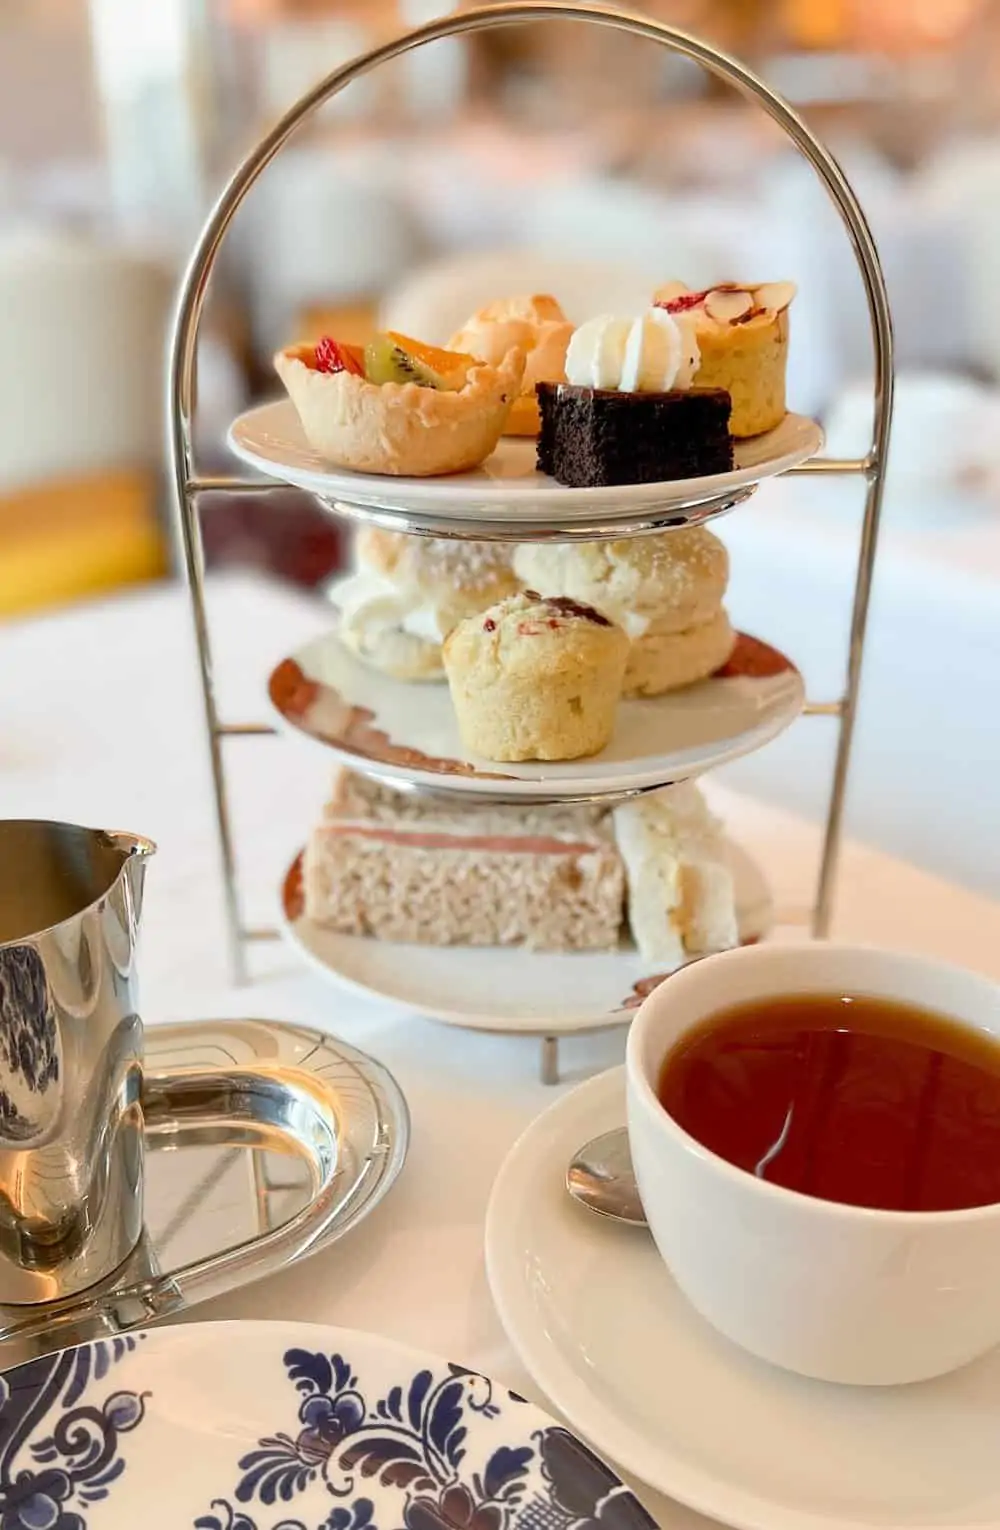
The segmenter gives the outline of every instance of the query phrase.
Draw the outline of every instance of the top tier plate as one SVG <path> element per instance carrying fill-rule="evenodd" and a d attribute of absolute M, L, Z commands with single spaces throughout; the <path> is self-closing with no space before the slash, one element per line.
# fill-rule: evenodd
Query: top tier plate
<path fill-rule="evenodd" d="M 335 513 L 396 530 L 432 535 L 491 540 L 593 540 L 698 524 L 718 516 L 750 497 L 759 481 L 778 475 L 816 455 L 824 445 L 823 431 L 812 419 L 790 412 L 775 430 L 735 445 L 736 468 L 729 473 L 662 483 L 583 489 L 566 488 L 535 469 L 535 441 L 507 438 L 480 468 L 470 473 L 434 478 L 395 478 L 333 469 L 307 444 L 291 401 L 283 400 L 254 408 L 238 417 L 227 436 L 233 453 L 253 469 L 310 492 Z"/>

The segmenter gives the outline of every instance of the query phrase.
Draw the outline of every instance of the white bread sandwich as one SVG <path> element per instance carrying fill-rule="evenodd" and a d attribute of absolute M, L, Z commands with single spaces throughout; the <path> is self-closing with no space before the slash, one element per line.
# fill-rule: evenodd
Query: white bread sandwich
<path fill-rule="evenodd" d="M 634 940 L 643 958 L 667 971 L 682 964 L 686 959 L 735 947 L 740 940 L 729 845 L 721 824 L 709 810 L 696 784 L 683 783 L 620 805 L 613 812 L 616 840 L 626 868 L 628 887 L 628 922 Z"/>
<path fill-rule="evenodd" d="M 413 536 L 364 527 L 355 540 L 355 569 L 331 588 L 330 597 L 340 612 L 340 639 L 369 665 L 403 681 L 443 679 L 442 642 L 459 622 L 481 612 L 519 587 L 511 568 L 512 551 L 503 544 L 467 542 Z"/>
<path fill-rule="evenodd" d="M 304 857 L 305 914 L 313 921 L 345 933 L 424 945 L 517 946 L 554 951 L 615 949 L 622 933 L 626 879 L 609 815 L 597 808 L 454 804 L 443 798 L 412 797 L 343 771 L 323 821 L 312 831 Z"/>

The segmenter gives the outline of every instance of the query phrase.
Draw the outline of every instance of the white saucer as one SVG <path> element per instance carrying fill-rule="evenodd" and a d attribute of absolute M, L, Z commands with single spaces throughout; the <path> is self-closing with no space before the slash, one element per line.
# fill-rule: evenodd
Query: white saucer
<path fill-rule="evenodd" d="M 850 1388 L 805 1381 L 756 1361 L 716 1334 L 681 1298 L 646 1232 L 601 1221 L 570 1200 L 563 1186 L 572 1153 L 590 1137 L 624 1123 L 624 1071 L 619 1068 L 586 1083 L 551 1106 L 523 1135 L 500 1170 L 486 1216 L 486 1262 L 492 1292 L 504 1329 L 535 1381 L 573 1428 L 633 1476 L 704 1513 L 745 1530 L 988 1530 L 1000 1525 L 1000 1351 L 945 1378 L 899 1388 Z"/>
<path fill-rule="evenodd" d="M 345 935 L 311 922 L 302 913 L 300 854 L 284 878 L 279 905 L 279 923 L 286 938 L 312 968 L 345 988 L 382 999 L 449 1025 L 476 1030 L 562 1035 L 628 1024 L 642 996 L 664 972 L 654 972 L 631 945 L 609 952 L 530 952 L 519 948 L 437 947 L 386 942 L 362 936 Z M 760 866 L 739 846 L 730 842 L 741 938 L 748 943 L 764 937 L 773 925 L 773 902 Z"/>
<path fill-rule="evenodd" d="M 310 740 L 343 765 L 390 782 L 406 783 L 435 791 L 460 791 L 498 798 L 603 797 L 675 783 L 714 768 L 763 746 L 799 716 L 804 700 L 803 680 L 789 660 L 768 645 L 742 635 L 728 664 L 711 678 L 661 697 L 621 702 L 611 744 L 597 756 L 567 763 L 495 764 L 464 753 L 446 684 L 397 681 L 367 666 L 342 644 L 334 631 L 310 642 L 276 667 L 269 678 L 268 695 L 277 725 Z"/>
<path fill-rule="evenodd" d="M 287 398 L 245 411 L 232 425 L 227 440 L 235 455 L 254 469 L 297 486 L 346 511 L 378 512 L 384 519 L 403 518 L 411 529 L 483 531 L 488 521 L 508 523 L 490 526 L 493 533 L 522 538 L 534 527 L 564 527 L 595 536 L 595 518 L 610 526 L 635 526 L 655 512 L 659 524 L 694 524 L 721 512 L 732 507 L 759 481 L 779 474 L 817 454 L 823 446 L 823 431 L 813 420 L 790 412 L 775 430 L 735 445 L 736 468 L 728 473 L 663 483 L 580 489 L 566 488 L 535 469 L 535 441 L 505 438 L 484 465 L 469 473 L 433 478 L 399 478 L 355 473 L 330 467 L 306 442 L 294 406 Z"/>

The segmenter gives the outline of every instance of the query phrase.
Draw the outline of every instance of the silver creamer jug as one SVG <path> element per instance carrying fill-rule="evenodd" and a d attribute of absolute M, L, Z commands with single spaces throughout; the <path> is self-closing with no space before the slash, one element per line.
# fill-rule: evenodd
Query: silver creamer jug
<path fill-rule="evenodd" d="M 135 959 L 146 860 L 156 848 L 142 837 L 49 821 L 0 821 L 0 1304 L 53 1301 L 101 1281 L 126 1259 L 140 1238 L 143 1212 L 142 1024 L 137 1005 Z"/>

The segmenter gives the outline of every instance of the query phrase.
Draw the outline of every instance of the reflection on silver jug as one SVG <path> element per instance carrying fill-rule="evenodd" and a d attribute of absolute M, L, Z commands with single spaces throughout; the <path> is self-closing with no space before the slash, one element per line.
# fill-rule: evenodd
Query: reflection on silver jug
<path fill-rule="evenodd" d="M 0 1304 L 53 1301 L 100 1281 L 130 1255 L 142 1232 L 143 1121 L 141 1100 L 143 1036 L 136 995 L 135 956 L 146 860 L 156 848 L 140 836 L 43 821 L 0 821 Z"/>

